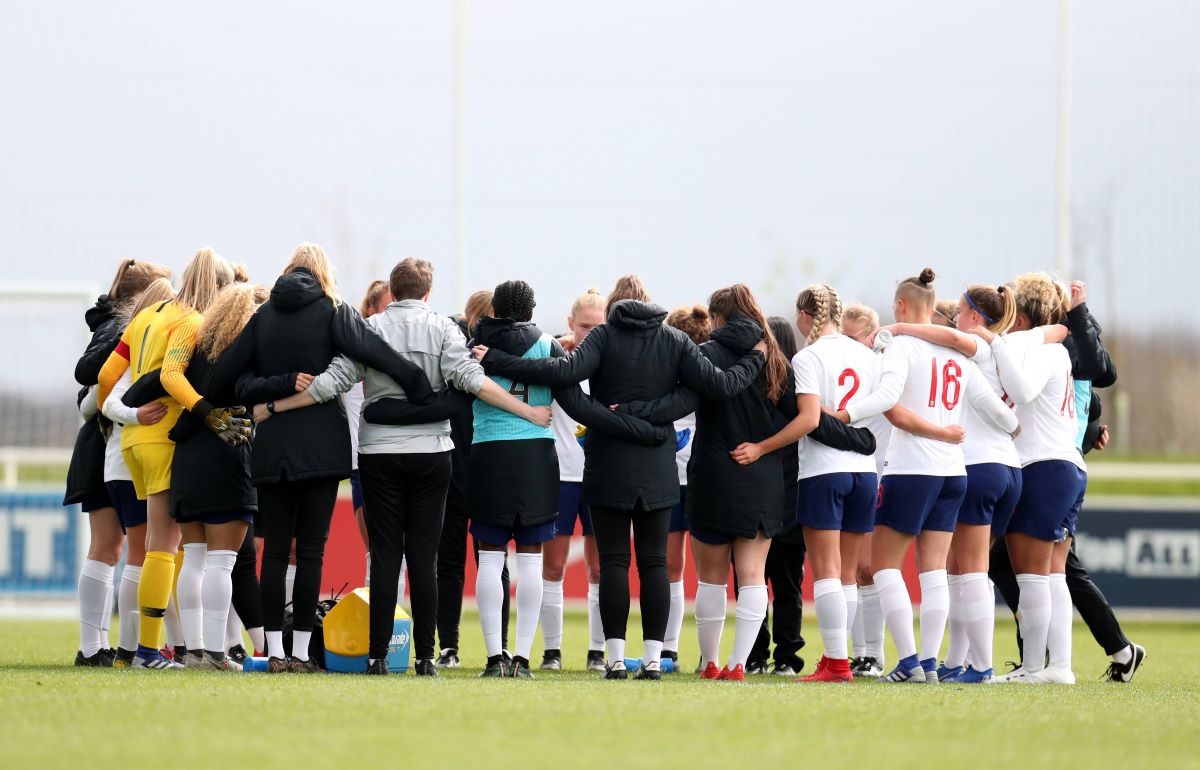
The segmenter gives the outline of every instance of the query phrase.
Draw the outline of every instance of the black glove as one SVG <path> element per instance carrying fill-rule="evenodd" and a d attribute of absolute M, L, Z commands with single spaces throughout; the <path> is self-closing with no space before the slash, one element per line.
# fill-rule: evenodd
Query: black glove
<path fill-rule="evenodd" d="M 207 427 L 229 446 L 235 447 L 248 443 L 252 434 L 252 421 L 244 416 L 247 412 L 244 406 L 216 408 L 208 402 L 202 399 L 191 410 L 196 416 L 201 418 Z"/>

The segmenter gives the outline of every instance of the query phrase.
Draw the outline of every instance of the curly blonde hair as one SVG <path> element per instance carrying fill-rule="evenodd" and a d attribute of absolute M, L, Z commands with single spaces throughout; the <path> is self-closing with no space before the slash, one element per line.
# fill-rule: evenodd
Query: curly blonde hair
<path fill-rule="evenodd" d="M 1070 307 L 1070 295 L 1066 287 L 1043 272 L 1022 274 L 1014 280 L 1013 292 L 1017 312 L 1027 317 L 1032 327 L 1042 326 L 1057 323 L 1064 319 Z"/>
<path fill-rule="evenodd" d="M 215 363 L 219 357 L 240 334 L 256 310 L 269 296 L 269 291 L 265 286 L 243 283 L 234 283 L 222 289 L 206 313 L 198 334 L 197 350 L 203 353 L 210 363 Z"/>

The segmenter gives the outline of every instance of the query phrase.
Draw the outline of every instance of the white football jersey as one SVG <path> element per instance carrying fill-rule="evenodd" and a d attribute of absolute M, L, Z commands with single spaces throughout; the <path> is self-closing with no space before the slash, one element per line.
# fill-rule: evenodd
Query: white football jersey
<path fill-rule="evenodd" d="M 866 428 L 874 435 L 876 442 L 876 451 L 873 457 L 873 461 L 877 475 L 882 477 L 888 447 L 895 428 L 884 414 L 878 414 L 864 420 L 860 423 L 856 423 L 855 426 Z"/>
<path fill-rule="evenodd" d="M 850 409 L 853 418 L 867 417 L 886 411 L 898 403 L 933 425 L 944 427 L 960 422 L 973 367 L 967 358 L 953 350 L 910 336 L 899 336 L 883 352 L 879 391 Z M 957 476 L 966 474 L 962 449 L 957 445 L 916 436 L 896 429 L 890 440 L 882 475 L 901 475 Z M 899 398 L 893 400 L 898 385 Z"/>
<path fill-rule="evenodd" d="M 579 424 L 563 410 L 556 400 L 552 405 L 552 427 L 555 437 L 555 447 L 559 462 L 560 480 L 566 482 L 581 482 L 585 460 L 584 450 L 581 442 L 588 428 Z M 579 386 L 585 394 L 590 393 L 588 380 L 583 380 Z"/>
<path fill-rule="evenodd" d="M 676 449 L 676 460 L 680 486 L 687 486 L 687 466 L 691 456 L 696 432 L 696 415 L 692 413 L 674 422 Z"/>
<path fill-rule="evenodd" d="M 996 350 L 1002 381 L 1018 393 L 1016 413 L 1022 428 L 1014 443 L 1022 466 L 1048 460 L 1065 460 L 1086 471 L 1086 464 L 1075 443 L 1078 426 L 1076 412 L 1074 382 L 1069 354 L 1061 344 L 1028 344 L 1029 340 L 1018 336 L 1032 333 L 1009 334 L 1002 346 L 1007 345 L 1008 351 Z M 1017 347 L 1014 343 L 1027 343 L 1018 355 L 1012 355 Z M 1040 332 L 1033 330 L 1032 334 L 1040 336 Z M 1034 397 L 1026 400 L 1025 396 L 1030 394 Z"/>
<path fill-rule="evenodd" d="M 1013 468 L 1022 466 L 1011 434 L 1001 429 L 969 403 L 963 415 L 961 424 L 967 435 L 963 444 L 964 461 L 967 466 L 988 463 L 1002 464 Z M 981 380 L 986 382 L 995 397 L 1009 409 L 1013 406 L 1011 399 L 1007 399 L 990 347 L 978 339 L 978 350 L 972 360 L 976 365 Z"/>
<path fill-rule="evenodd" d="M 820 338 L 797 353 L 792 362 L 796 384 L 796 395 L 813 394 L 818 396 L 823 407 L 837 411 L 859 402 L 876 388 L 879 374 L 879 358 L 871 349 L 841 334 L 832 334 Z M 799 479 L 834 473 L 876 473 L 876 465 L 873 456 L 830 448 L 806 436 L 799 443 Z"/>

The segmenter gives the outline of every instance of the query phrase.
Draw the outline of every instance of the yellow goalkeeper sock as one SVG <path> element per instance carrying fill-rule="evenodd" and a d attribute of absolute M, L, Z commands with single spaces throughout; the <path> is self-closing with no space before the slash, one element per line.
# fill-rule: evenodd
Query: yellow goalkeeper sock
<path fill-rule="evenodd" d="M 138 586 L 138 601 L 141 613 L 139 624 L 139 645 L 154 650 L 159 648 L 162 633 L 163 621 L 175 573 L 175 555 L 164 552 L 147 552 Z"/>

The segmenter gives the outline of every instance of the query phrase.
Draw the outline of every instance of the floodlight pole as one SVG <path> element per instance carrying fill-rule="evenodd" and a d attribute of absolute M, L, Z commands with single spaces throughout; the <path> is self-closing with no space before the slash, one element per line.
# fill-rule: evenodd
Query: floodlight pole
<path fill-rule="evenodd" d="M 1071 238 L 1070 139 L 1071 129 L 1070 44 L 1070 0 L 1059 0 L 1057 10 L 1057 124 L 1056 151 L 1056 261 L 1059 278 L 1066 280 L 1071 278 Z"/>
<path fill-rule="evenodd" d="M 453 144 L 452 179 L 452 278 L 451 283 L 453 312 L 459 312 L 465 304 L 466 294 L 467 232 L 466 211 L 467 158 L 466 116 L 467 100 L 467 41 L 468 9 L 467 0 L 456 0 L 454 9 L 452 126 Z"/>

